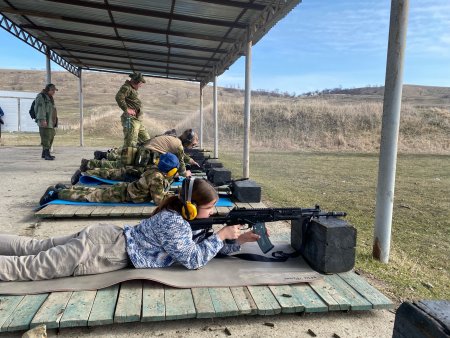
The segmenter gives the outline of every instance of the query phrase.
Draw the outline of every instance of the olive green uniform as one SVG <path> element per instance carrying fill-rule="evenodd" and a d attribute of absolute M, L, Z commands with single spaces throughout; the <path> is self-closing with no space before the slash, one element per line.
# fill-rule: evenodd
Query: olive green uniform
<path fill-rule="evenodd" d="M 119 160 L 111 161 L 107 159 L 97 160 L 93 159 L 88 161 L 86 174 L 92 176 L 98 176 L 104 178 L 121 180 L 113 177 L 122 177 L 133 168 L 134 169 L 142 173 L 143 168 L 147 168 L 144 166 L 124 166 L 124 165 L 120 158 L 121 149 L 119 149 L 113 153 L 119 154 Z M 179 174 L 184 177 L 186 170 L 186 164 L 189 164 L 191 158 L 185 153 L 180 140 L 176 137 L 169 136 L 169 139 L 164 135 L 152 138 L 143 146 L 148 149 L 149 149 L 156 154 L 155 159 L 159 157 L 159 153 L 171 152 L 178 157 L 180 163 Z"/>
<path fill-rule="evenodd" d="M 155 165 L 148 170 L 143 173 L 139 180 L 131 183 L 121 183 L 105 188 L 97 188 L 77 186 L 73 186 L 68 189 L 61 189 L 58 193 L 58 198 L 63 200 L 89 202 L 110 202 L 123 203 L 127 202 L 140 203 L 153 201 L 158 206 L 164 198 L 168 195 L 171 182 L 164 175 Z"/>
<path fill-rule="evenodd" d="M 42 92 L 36 96 L 34 109 L 36 114 L 36 121 L 39 127 L 39 131 L 41 139 L 41 144 L 44 150 L 50 150 L 52 146 L 56 132 L 55 129 L 57 125 L 57 112 L 56 107 L 52 98 L 44 92 Z M 47 122 L 47 126 L 43 127 L 41 123 L 45 121 Z"/>
<path fill-rule="evenodd" d="M 133 181 L 138 179 L 149 167 L 140 167 L 128 166 L 122 168 L 112 169 L 102 168 L 98 168 L 87 170 L 84 174 L 88 176 L 95 176 L 107 179 L 119 181 L 131 181 L 128 179 L 135 178 Z"/>
<path fill-rule="evenodd" d="M 100 160 L 92 159 L 88 161 L 87 165 L 87 169 L 89 170 L 101 168 L 106 169 L 119 169 L 124 167 L 121 160 L 117 160 L 111 161 L 104 159 Z"/>
<path fill-rule="evenodd" d="M 138 91 L 133 88 L 129 80 L 127 80 L 121 87 L 115 97 L 117 103 L 123 112 L 121 116 L 121 122 L 123 127 L 124 139 L 124 147 L 136 147 L 138 143 L 146 142 L 150 137 L 142 122 L 143 118 L 142 103 L 139 98 Z M 127 111 L 128 108 L 134 109 L 136 113 L 136 116 L 129 115 Z"/>

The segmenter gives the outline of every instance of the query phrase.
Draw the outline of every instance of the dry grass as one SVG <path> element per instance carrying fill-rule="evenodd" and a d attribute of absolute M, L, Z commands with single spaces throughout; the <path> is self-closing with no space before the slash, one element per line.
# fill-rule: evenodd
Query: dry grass
<path fill-rule="evenodd" d="M 399 301 L 406 299 L 450 299 L 450 267 L 448 257 L 450 250 L 450 208 L 450 157 L 439 155 L 400 155 L 398 160 L 392 231 L 392 241 L 389 265 L 382 264 L 372 259 L 372 247 L 374 226 L 378 157 L 374 154 L 297 152 L 282 152 L 265 151 L 252 153 L 250 161 L 251 177 L 263 186 L 263 200 L 269 205 L 280 206 L 311 207 L 318 203 L 325 210 L 347 211 L 347 220 L 357 228 L 357 257 L 356 268 L 366 275 L 375 276 L 379 280 L 383 291 Z M 221 153 L 221 160 L 227 168 L 231 169 L 235 178 L 242 177 L 242 152 L 231 152 Z"/>
<path fill-rule="evenodd" d="M 371 152 L 379 151 L 382 113 L 383 108 L 381 102 L 334 102 L 324 98 L 277 99 L 261 97 L 252 100 L 251 123 L 251 137 L 252 147 L 261 149 L 270 148 L 289 150 L 301 149 L 318 150 L 337 150 Z M 406 103 L 402 107 L 399 142 L 399 152 L 430 153 L 450 153 L 450 109 L 441 107 L 418 107 Z M 219 105 L 219 137 L 222 143 L 234 148 L 242 143 L 243 135 L 242 100 L 238 99 L 233 102 L 224 102 Z M 205 116 L 206 142 L 212 143 L 213 117 L 209 108 Z M 192 117 L 179 124 L 181 128 L 188 127 L 192 122 Z"/>
<path fill-rule="evenodd" d="M 252 98 L 251 127 L 251 142 L 253 148 L 271 148 L 289 150 L 305 150 L 375 152 L 379 151 L 382 110 L 383 88 L 371 87 L 365 88 L 344 90 L 342 94 L 329 94 L 318 97 L 289 97 L 255 94 Z M 404 86 L 399 142 L 399 151 L 405 153 L 450 153 L 450 89 L 439 87 Z M 175 128 L 180 131 L 186 128 L 199 128 L 198 96 L 199 88 L 197 83 L 150 78 L 140 91 L 144 103 L 145 123 L 151 134 L 159 134 L 168 129 Z M 119 87 L 127 79 L 127 75 L 89 72 L 84 72 L 85 134 L 105 139 L 105 146 L 120 145 L 122 133 L 119 121 L 120 112 L 114 98 Z M 243 91 L 219 88 L 219 136 L 222 149 L 234 149 L 242 145 L 243 135 Z M 53 72 L 52 80 L 59 88 L 56 99 L 61 119 L 61 129 L 77 131 L 79 127 L 78 78 L 66 72 Z M 0 70 L 2 77 L 0 89 L 11 90 L 39 91 L 44 85 L 45 71 Z M 205 144 L 211 146 L 213 138 L 212 89 L 207 86 L 204 96 L 205 128 Z M 10 136 L 7 142 L 22 142 Z"/>

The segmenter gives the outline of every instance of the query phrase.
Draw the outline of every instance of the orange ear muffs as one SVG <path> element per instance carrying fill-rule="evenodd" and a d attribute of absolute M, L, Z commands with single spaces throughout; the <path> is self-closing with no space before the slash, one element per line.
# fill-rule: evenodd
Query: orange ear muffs
<path fill-rule="evenodd" d="M 175 176 L 178 171 L 178 169 L 176 168 L 175 168 L 171 169 L 171 170 L 167 172 L 166 176 L 170 178 L 174 176 Z"/>
<path fill-rule="evenodd" d="M 182 190 L 181 195 L 183 200 L 182 215 L 186 220 L 192 220 L 196 218 L 197 214 L 197 209 L 196 204 L 192 202 L 192 192 L 195 179 L 196 178 L 186 178 L 183 182 Z"/>

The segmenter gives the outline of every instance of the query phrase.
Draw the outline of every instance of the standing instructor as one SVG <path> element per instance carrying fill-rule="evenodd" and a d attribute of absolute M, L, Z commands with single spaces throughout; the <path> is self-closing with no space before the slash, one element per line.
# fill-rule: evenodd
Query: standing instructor
<path fill-rule="evenodd" d="M 143 118 L 142 103 L 140 99 L 139 100 L 138 90 L 146 81 L 141 73 L 133 73 L 129 75 L 130 80 L 126 80 L 117 93 L 115 98 L 118 105 L 122 109 L 121 122 L 123 127 L 124 139 L 124 147 L 136 147 L 138 142 L 142 143 L 150 139 L 150 137 L 142 122 Z"/>
<path fill-rule="evenodd" d="M 52 146 L 58 122 L 57 112 L 53 96 L 58 89 L 54 85 L 50 83 L 38 94 L 35 100 L 35 105 L 34 109 L 36 114 L 36 122 L 39 127 L 39 131 L 41 139 L 41 144 L 43 149 L 42 156 L 45 160 L 54 160 L 55 157 L 50 154 L 50 150 Z"/>

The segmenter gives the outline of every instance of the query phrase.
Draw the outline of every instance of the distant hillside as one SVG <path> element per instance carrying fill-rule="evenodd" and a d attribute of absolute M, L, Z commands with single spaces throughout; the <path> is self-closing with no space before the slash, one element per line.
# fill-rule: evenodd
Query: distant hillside
<path fill-rule="evenodd" d="M 253 91 L 252 96 L 252 148 L 300 149 L 323 150 L 363 151 L 374 152 L 379 148 L 384 87 L 369 87 L 349 89 L 336 89 L 310 95 L 294 96 L 276 91 Z M 406 152 L 450 153 L 450 88 L 404 85 L 400 133 L 399 151 Z M 144 103 L 145 123 L 151 134 L 157 134 L 171 128 L 176 128 L 180 131 L 186 127 L 199 128 L 199 85 L 191 82 L 147 78 L 147 82 L 140 90 L 140 95 Z M 85 135 L 103 139 L 106 146 L 120 143 L 122 132 L 119 120 L 120 111 L 115 102 L 115 93 L 128 76 L 119 74 L 85 72 L 83 76 L 84 82 Z M 219 112 L 219 135 L 221 147 L 236 149 L 242 146 L 244 91 L 231 88 L 218 88 Z M 52 81 L 59 89 L 56 98 L 62 128 L 68 133 L 78 134 L 78 78 L 67 72 L 52 72 Z M 0 90 L 39 91 L 45 86 L 45 71 L 0 70 L 1 81 Z M 212 87 L 207 87 L 204 94 L 205 144 L 212 146 L 213 129 L 212 110 Z"/>
<path fill-rule="evenodd" d="M 424 106 L 445 107 L 450 108 L 450 87 L 437 87 L 413 85 L 404 85 L 402 93 L 402 103 Z M 341 89 L 340 88 L 324 90 L 320 92 L 314 92 L 306 93 L 306 96 L 319 96 L 327 99 L 351 102 L 356 100 L 377 101 L 382 101 L 384 96 L 384 87 L 361 87 L 363 88 Z"/>

